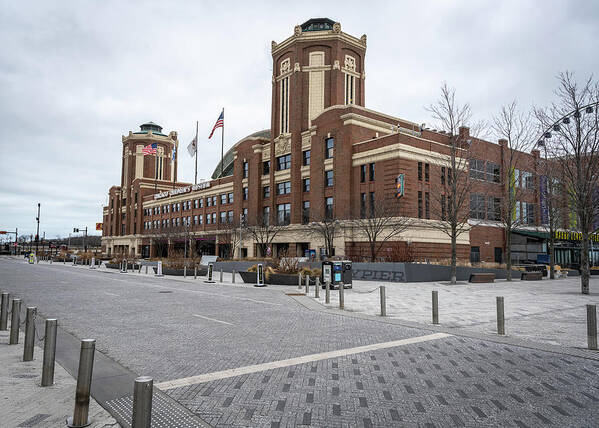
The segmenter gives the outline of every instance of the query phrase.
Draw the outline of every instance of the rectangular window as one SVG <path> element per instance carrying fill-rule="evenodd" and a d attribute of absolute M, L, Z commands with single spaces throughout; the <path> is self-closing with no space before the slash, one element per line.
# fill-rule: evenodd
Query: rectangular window
<path fill-rule="evenodd" d="M 478 219 L 485 220 L 485 196 L 478 194 L 470 194 L 470 218 L 474 219 Z"/>
<path fill-rule="evenodd" d="M 270 172 L 270 160 L 266 161 L 265 160 L 262 164 L 263 171 L 262 172 L 263 175 L 268 175 Z"/>
<path fill-rule="evenodd" d="M 425 192 L 425 217 L 426 219 L 430 219 L 430 201 L 429 192 Z"/>
<path fill-rule="evenodd" d="M 346 105 L 350 105 L 355 103 L 355 76 L 348 73 L 345 73 L 345 103 Z"/>
<path fill-rule="evenodd" d="M 234 212 L 232 211 L 228 211 L 227 214 L 227 222 L 231 224 L 233 223 L 234 219 Z"/>
<path fill-rule="evenodd" d="M 446 219 L 446 197 L 445 195 L 441 195 L 441 220 L 445 221 Z"/>
<path fill-rule="evenodd" d="M 309 192 L 310 190 L 310 178 L 304 178 L 302 181 L 303 192 Z"/>
<path fill-rule="evenodd" d="M 248 178 L 248 171 L 249 167 L 248 162 L 243 162 L 243 174 L 242 172 L 243 178 Z"/>
<path fill-rule="evenodd" d="M 363 183 L 366 181 L 366 164 L 362 164 L 364 165 L 360 165 L 360 182 Z"/>
<path fill-rule="evenodd" d="M 520 170 L 516 169 L 514 171 L 514 186 L 517 187 L 521 187 L 520 182 Z"/>
<path fill-rule="evenodd" d="M 249 188 L 245 187 L 243 189 L 243 200 L 247 200 L 248 198 L 248 189 Z"/>
<path fill-rule="evenodd" d="M 369 166 L 369 179 L 370 181 L 374 181 L 375 179 L 375 163 L 370 163 Z"/>
<path fill-rule="evenodd" d="M 525 214 L 525 218 L 523 219 L 526 223 L 526 224 L 530 225 L 534 224 L 535 220 L 534 218 L 535 216 L 535 207 L 533 203 L 531 203 L 525 202 L 524 204 L 526 207 Z"/>
<path fill-rule="evenodd" d="M 193 205 L 194 209 L 197 209 L 199 204 L 199 202 L 196 198 L 196 200 L 194 200 L 194 204 Z"/>
<path fill-rule="evenodd" d="M 206 214 L 206 224 L 211 224 L 211 214 Z"/>
<path fill-rule="evenodd" d="M 280 225 L 288 225 L 290 222 L 290 205 L 291 204 L 288 203 L 284 204 L 278 204 L 277 207 L 277 224 Z"/>
<path fill-rule="evenodd" d="M 425 165 L 425 182 L 429 182 L 429 178 L 430 166 L 427 162 Z"/>
<path fill-rule="evenodd" d="M 423 214 L 423 206 L 422 191 L 418 191 L 418 218 L 422 218 Z"/>
<path fill-rule="evenodd" d="M 334 138 L 329 138 L 325 139 L 325 159 L 329 159 L 334 157 Z"/>
<path fill-rule="evenodd" d="M 204 206 L 204 200 L 205 199 L 201 198 L 199 200 L 199 208 L 203 208 Z"/>
<path fill-rule="evenodd" d="M 445 185 L 445 167 L 441 167 L 441 177 L 440 175 L 441 181 L 441 185 Z"/>
<path fill-rule="evenodd" d="M 526 189 L 533 189 L 534 187 L 533 173 L 525 171 L 523 173 L 522 171 L 523 180 L 523 184 Z"/>
<path fill-rule="evenodd" d="M 492 162 L 487 162 L 486 167 L 486 180 L 492 182 L 499 183 L 500 181 L 500 167 L 499 165 Z"/>
<path fill-rule="evenodd" d="M 212 206 L 212 199 L 211 197 L 207 197 L 206 200 L 206 204 L 208 207 Z"/>
<path fill-rule="evenodd" d="M 328 197 L 326 198 L 325 199 L 325 218 L 329 219 L 333 219 L 334 218 L 333 197 Z"/>
<path fill-rule="evenodd" d="M 263 208 L 262 219 L 262 223 L 265 227 L 266 226 L 270 225 L 270 207 L 268 206 L 264 207 Z"/>
<path fill-rule="evenodd" d="M 290 168 L 291 166 L 291 156 L 292 155 L 289 154 L 278 157 L 277 158 L 277 170 L 285 170 Z"/>
<path fill-rule="evenodd" d="M 325 187 L 332 187 L 334 183 L 334 175 L 333 170 L 331 170 L 325 172 Z"/>
<path fill-rule="evenodd" d="M 499 221 L 501 218 L 501 199 L 496 197 L 489 196 L 487 199 L 487 219 L 493 221 Z"/>
<path fill-rule="evenodd" d="M 227 202 L 230 204 L 234 203 L 234 192 L 233 194 L 232 192 L 227 194 Z"/>
<path fill-rule="evenodd" d="M 277 183 L 277 193 L 278 195 L 289 194 L 291 193 L 291 182 L 289 181 L 285 181 L 287 182 L 283 182 Z"/>
<path fill-rule="evenodd" d="M 423 170 L 422 169 L 422 162 L 418 162 L 418 181 L 422 181 Z"/>
<path fill-rule="evenodd" d="M 213 214 L 212 212 L 212 223 L 215 224 L 216 224 L 217 220 L 217 215 L 215 211 Z"/>
<path fill-rule="evenodd" d="M 200 225 L 203 224 L 203 215 L 200 214 L 199 217 L 199 223 Z"/>
<path fill-rule="evenodd" d="M 281 134 L 289 132 L 289 77 L 284 77 L 280 82 L 280 132 Z"/>
<path fill-rule="evenodd" d="M 194 215 L 193 219 L 193 223 L 194 225 L 198 225 L 198 215 Z"/>
<path fill-rule="evenodd" d="M 369 204 L 370 212 L 370 217 L 374 217 L 375 213 L 375 192 L 370 192 L 369 196 L 370 198 L 370 206 Z"/>
<path fill-rule="evenodd" d="M 221 194 L 220 197 L 220 204 L 223 205 L 227 203 L 227 194 Z"/>
<path fill-rule="evenodd" d="M 212 197 L 212 202 L 213 206 L 217 206 L 217 197 L 216 195 Z"/>
<path fill-rule="evenodd" d="M 360 196 L 360 216 L 361 218 L 365 218 L 366 216 L 366 193 L 361 193 Z"/>
<path fill-rule="evenodd" d="M 472 246 L 474 247 L 471 247 L 470 256 L 470 262 L 471 262 L 475 263 L 480 262 L 480 247 L 476 246 Z"/>
<path fill-rule="evenodd" d="M 482 160 L 473 159 L 469 159 L 469 170 L 470 178 L 476 179 L 485 180 L 486 175 L 485 166 L 485 162 Z"/>
<path fill-rule="evenodd" d="M 302 206 L 302 224 L 306 224 L 309 222 L 310 218 L 310 201 L 303 201 Z"/>
<path fill-rule="evenodd" d="M 269 198 L 270 196 L 270 186 L 264 186 L 263 189 L 263 198 Z"/>
<path fill-rule="evenodd" d="M 311 157 L 311 152 L 310 150 L 306 150 L 302 152 L 302 162 L 304 166 L 306 166 L 310 165 Z"/>

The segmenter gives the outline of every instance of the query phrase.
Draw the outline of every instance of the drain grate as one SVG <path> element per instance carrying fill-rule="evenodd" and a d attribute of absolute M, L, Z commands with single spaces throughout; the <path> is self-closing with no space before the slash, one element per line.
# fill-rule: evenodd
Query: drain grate
<path fill-rule="evenodd" d="M 210 426 L 194 415 L 193 415 L 185 408 L 179 404 L 159 393 L 154 392 L 152 406 L 152 428 L 163 428 L 172 427 L 185 428 L 208 427 Z M 105 404 L 107 408 L 114 417 L 118 415 L 121 420 L 130 425 L 132 414 L 133 396 L 125 396 L 114 400 L 107 401 Z"/>

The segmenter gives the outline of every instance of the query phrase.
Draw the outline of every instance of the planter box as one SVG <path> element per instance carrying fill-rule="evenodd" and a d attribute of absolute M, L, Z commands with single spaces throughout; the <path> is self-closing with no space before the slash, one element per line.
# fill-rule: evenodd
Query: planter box
<path fill-rule="evenodd" d="M 298 286 L 298 274 L 280 274 L 276 273 L 270 275 L 267 279 L 265 274 L 265 284 L 285 285 L 290 286 Z M 252 272 L 242 271 L 238 274 L 243 278 L 244 283 L 257 284 L 257 272 Z M 315 278 L 310 280 L 310 284 L 315 284 Z M 305 278 L 302 282 L 303 286 L 305 283 Z"/>
<path fill-rule="evenodd" d="M 105 263 L 106 267 L 112 269 L 119 269 L 120 271 L 121 265 L 122 264 L 110 263 Z M 128 264 L 127 267 L 127 271 L 135 269 L 133 268 L 138 269 L 139 267 L 139 265 Z"/>
<path fill-rule="evenodd" d="M 163 267 L 162 270 L 163 275 L 176 276 L 184 276 L 184 269 L 180 268 L 171 268 Z M 207 269 L 203 268 L 198 268 L 197 276 L 207 276 Z M 187 268 L 187 277 L 193 277 L 194 273 L 194 268 Z M 157 273 L 157 267 L 152 267 L 154 273 Z"/>

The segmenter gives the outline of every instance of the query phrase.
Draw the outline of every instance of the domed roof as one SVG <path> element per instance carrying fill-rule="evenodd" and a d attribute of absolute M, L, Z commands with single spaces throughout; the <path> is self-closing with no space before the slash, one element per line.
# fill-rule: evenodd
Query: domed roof
<path fill-rule="evenodd" d="M 319 31 L 332 30 L 335 23 L 336 22 L 328 18 L 313 18 L 301 24 L 301 28 L 302 32 L 315 31 Z"/>
<path fill-rule="evenodd" d="M 234 158 L 233 153 L 238 145 L 246 140 L 251 139 L 263 139 L 270 140 L 271 136 L 271 132 L 270 129 L 265 129 L 267 130 L 258 131 L 249 135 L 245 137 L 240 140 L 224 154 L 223 159 L 223 173 L 221 177 L 221 162 L 218 163 L 211 177 L 212 179 L 216 179 L 229 176 L 233 175 L 233 166 Z"/>

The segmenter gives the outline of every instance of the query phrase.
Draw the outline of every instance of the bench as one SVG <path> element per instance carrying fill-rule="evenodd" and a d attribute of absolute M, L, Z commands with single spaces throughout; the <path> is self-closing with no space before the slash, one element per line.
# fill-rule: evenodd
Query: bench
<path fill-rule="evenodd" d="M 493 273 L 472 273 L 469 278 L 469 282 L 472 283 L 493 283 L 495 279 L 495 274 Z"/>
<path fill-rule="evenodd" d="M 525 281 L 529 281 L 542 280 L 543 276 L 543 273 L 539 271 L 532 271 L 528 272 L 522 272 L 521 276 L 521 280 Z"/>

